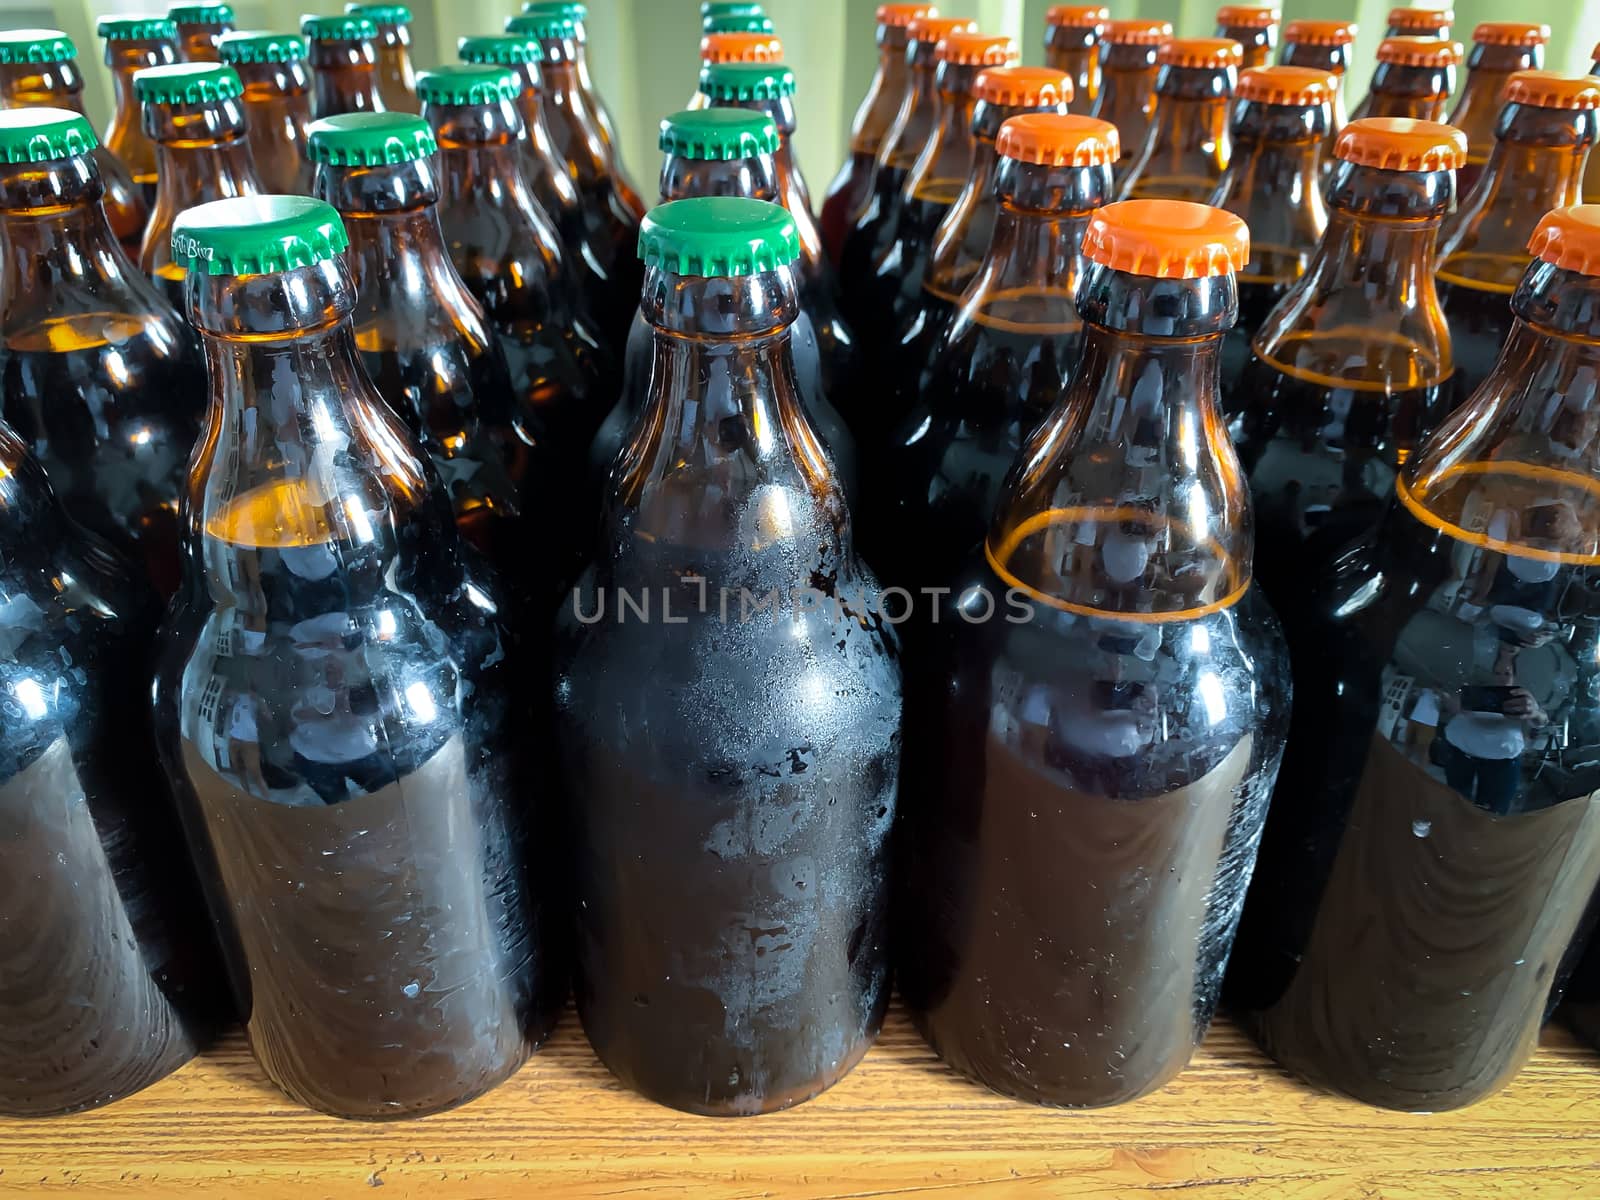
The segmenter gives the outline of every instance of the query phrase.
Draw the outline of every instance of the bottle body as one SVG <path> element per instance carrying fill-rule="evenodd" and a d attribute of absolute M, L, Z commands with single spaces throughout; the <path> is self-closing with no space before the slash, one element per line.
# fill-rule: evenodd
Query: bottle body
<path fill-rule="evenodd" d="M 1100 90 L 1101 76 L 1100 60 L 1101 54 L 1100 40 L 1101 24 L 1089 26 L 1051 25 L 1047 31 L 1045 49 L 1045 65 L 1067 75 L 1071 82 L 1071 98 L 1067 103 L 1068 113 L 1090 114 Z"/>
<path fill-rule="evenodd" d="M 416 92 L 415 68 L 412 61 L 409 28 L 405 23 L 376 22 L 378 36 L 376 42 L 377 61 L 376 68 L 378 97 L 384 111 L 415 113 L 420 110 Z"/>
<path fill-rule="evenodd" d="M 304 63 L 297 60 L 288 62 L 234 63 L 244 88 L 242 99 L 246 115 L 246 137 L 254 169 L 263 190 L 269 194 L 310 194 L 312 167 L 306 156 L 306 129 L 311 120 L 312 98 L 311 79 Z"/>
<path fill-rule="evenodd" d="M 1440 65 L 1416 65 L 1380 61 L 1373 75 L 1368 94 L 1350 115 L 1351 120 L 1370 118 L 1400 118 L 1438 122 L 1444 121 L 1453 82 L 1454 68 Z"/>
<path fill-rule="evenodd" d="M 1157 63 L 1158 43 L 1134 43 L 1111 41 L 1105 46 L 1102 58 L 1101 90 L 1091 109 L 1091 115 L 1118 128 L 1122 162 L 1129 164 L 1142 148 L 1156 108 L 1155 86 L 1159 69 Z"/>
<path fill-rule="evenodd" d="M 1460 95 L 1449 112 L 1448 122 L 1468 135 L 1468 159 L 1458 173 L 1458 189 L 1463 198 L 1470 193 L 1485 168 L 1496 141 L 1495 132 L 1502 110 L 1506 86 L 1515 72 L 1543 68 L 1544 47 L 1541 41 L 1517 45 L 1492 44 L 1475 41 L 1467 61 L 1467 76 Z"/>

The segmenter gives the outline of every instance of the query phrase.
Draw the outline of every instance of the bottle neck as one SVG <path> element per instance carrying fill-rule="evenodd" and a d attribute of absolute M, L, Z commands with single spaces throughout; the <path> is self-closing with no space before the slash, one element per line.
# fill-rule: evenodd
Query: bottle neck
<path fill-rule="evenodd" d="M 316 110 L 322 116 L 361 111 L 382 111 L 383 107 L 378 95 L 377 53 L 372 41 L 314 41 L 309 44 L 309 57 L 314 85 Z"/>
<path fill-rule="evenodd" d="M 908 90 L 910 79 L 906 58 L 906 40 L 903 28 L 880 26 L 878 33 L 879 57 L 867 93 L 857 111 L 852 125 L 851 148 L 853 155 L 876 155 Z"/>
<path fill-rule="evenodd" d="M 1157 78 L 1156 90 L 1157 98 L 1153 123 L 1156 131 L 1154 144 L 1157 149 L 1181 153 L 1188 151 L 1209 153 L 1228 138 L 1228 107 L 1233 90 L 1235 73 L 1232 69 L 1216 71 L 1164 66 Z"/>
<path fill-rule="evenodd" d="M 686 198 L 723 196 L 742 197 L 773 202 L 778 200 L 777 172 L 773 156 L 763 154 L 748 158 L 721 160 L 692 159 L 669 153 L 664 159 L 659 184 L 659 199 L 663 203 Z"/>
<path fill-rule="evenodd" d="M 222 35 L 232 30 L 232 25 L 196 24 L 179 23 L 177 27 L 181 58 L 187 62 L 219 62 L 217 43 Z"/>
<path fill-rule="evenodd" d="M 973 122 L 974 102 L 971 96 L 971 86 L 977 74 L 976 68 L 953 63 L 943 63 L 938 72 L 938 101 L 933 135 L 924 152 L 917 160 L 907 184 L 909 198 L 946 206 L 953 203 L 972 172 L 974 151 Z"/>
<path fill-rule="evenodd" d="M 311 77 L 303 60 L 288 62 L 239 63 L 234 66 L 245 89 L 244 98 L 247 105 L 267 103 L 286 97 L 307 95 L 311 89 Z"/>
<path fill-rule="evenodd" d="M 1379 63 L 1372 78 L 1369 94 L 1356 114 L 1355 118 L 1392 117 L 1425 120 L 1440 120 L 1454 84 L 1455 68 L 1414 66 L 1390 63 Z"/>
<path fill-rule="evenodd" d="M 1139 153 L 1150 116 L 1156 107 L 1155 86 L 1158 71 L 1156 47 L 1110 44 L 1104 48 L 1101 63 L 1101 90 L 1093 108 L 1093 115 L 1116 126 L 1121 134 L 1121 157 L 1125 160 Z"/>
<path fill-rule="evenodd" d="M 44 64 L 0 64 L 0 107 L 16 107 L 51 106 L 83 113 L 83 78 L 75 61 L 68 61 Z"/>
<path fill-rule="evenodd" d="M 545 90 L 553 101 L 558 97 L 574 97 L 580 94 L 582 89 L 578 69 L 579 48 L 576 39 L 551 38 L 542 40 L 543 59 L 539 66 L 539 73 Z"/>
<path fill-rule="evenodd" d="M 1298 278 L 1327 227 L 1328 214 L 1322 193 L 1321 164 L 1328 126 L 1326 110 L 1320 107 L 1298 107 L 1249 103 L 1238 106 L 1232 126 L 1233 147 L 1230 165 L 1213 202 L 1243 218 L 1252 230 L 1252 258 L 1238 276 L 1241 284 L 1258 281 L 1284 284 Z"/>
<path fill-rule="evenodd" d="M 910 81 L 894 123 L 883 147 L 881 165 L 890 170 L 909 173 L 929 143 L 937 126 L 941 110 L 930 47 L 925 43 L 915 42 L 908 49 L 908 71 Z"/>
<path fill-rule="evenodd" d="M 103 186 L 92 158 L 86 155 L 47 163 L 0 165 L 0 248 L 4 255 L 4 269 L 0 281 L 0 305 L 7 308 L 25 299 L 31 315 L 44 319 L 58 309 L 52 294 L 56 288 L 78 278 L 94 277 L 101 284 L 132 278 L 142 280 L 121 249 L 102 206 Z M 115 301 L 97 285 L 95 302 L 104 305 Z M 141 298 L 154 301 L 153 293 Z"/>
<path fill-rule="evenodd" d="M 119 102 L 133 101 L 132 77 L 135 72 L 152 66 L 169 65 L 177 61 L 176 46 L 171 42 L 159 38 L 149 39 L 107 41 L 104 60 L 111 73 Z M 137 112 L 137 102 L 132 105 Z"/>

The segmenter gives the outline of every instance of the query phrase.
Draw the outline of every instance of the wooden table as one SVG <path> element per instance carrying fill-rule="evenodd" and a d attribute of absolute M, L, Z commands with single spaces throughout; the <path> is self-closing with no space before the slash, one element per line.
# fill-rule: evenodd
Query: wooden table
<path fill-rule="evenodd" d="M 162 1084 L 104 1110 L 67 1119 L 0 1122 L 0 1194 L 181 1197 L 345 1196 L 445 1200 L 506 1196 L 659 1198 L 831 1197 L 840 1200 L 910 1194 L 941 1197 L 1261 1197 L 1265 1199 L 1600 1197 L 1600 1059 L 1554 1028 L 1534 1061 L 1506 1092 L 1474 1108 L 1428 1118 L 1387 1113 L 1316 1093 L 1272 1067 L 1233 1026 L 1220 1021 L 1190 1069 L 1161 1094 L 1115 1109 L 1090 1113 L 1043 1110 L 1001 1098 L 955 1077 L 937 1062 L 900 1013 L 893 1013 L 879 1044 L 854 1073 L 825 1095 L 790 1112 L 737 1122 L 688 1117 L 647 1103 L 622 1090 L 594 1059 L 570 1015 L 547 1047 L 507 1085 L 461 1110 L 421 1120 L 382 1125 L 341 1122 L 294 1107 L 268 1085 L 237 1035 Z"/>

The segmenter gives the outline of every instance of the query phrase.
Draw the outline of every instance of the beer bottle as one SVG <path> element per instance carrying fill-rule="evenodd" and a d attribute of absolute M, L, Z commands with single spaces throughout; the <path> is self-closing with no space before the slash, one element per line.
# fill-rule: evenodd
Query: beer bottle
<path fill-rule="evenodd" d="M 487 558 L 503 578 L 525 592 L 535 590 L 532 573 L 547 562 L 534 551 L 538 538 L 526 524 L 520 497 L 532 490 L 532 447 L 520 431 L 507 359 L 484 314 L 450 261 L 437 211 L 439 187 L 433 161 L 438 146 L 425 120 L 412 114 L 387 112 L 326 117 L 311 125 L 307 155 L 318 166 L 314 194 L 340 211 L 350 243 L 346 258 L 356 291 L 352 323 L 356 347 L 373 384 L 429 455 L 451 501 L 458 532 Z"/>
<path fill-rule="evenodd" d="M 1510 22 L 1482 22 L 1474 29 L 1465 82 L 1447 121 L 1468 135 L 1468 162 L 1458 174 L 1458 190 L 1463 197 L 1470 193 L 1489 158 L 1495 142 L 1495 132 L 1501 112 L 1506 86 L 1515 72 L 1544 68 L 1544 48 L 1550 37 L 1550 26 L 1536 23 Z M 1522 229 L 1518 249 L 1526 239 L 1527 229 Z"/>
<path fill-rule="evenodd" d="M 234 12 L 229 4 L 216 2 L 171 4 L 166 15 L 176 25 L 179 59 L 184 62 L 219 62 L 217 43 L 222 35 L 234 30 Z"/>
<path fill-rule="evenodd" d="M 1329 72 L 1308 68 L 1277 66 L 1242 71 L 1230 120 L 1233 156 L 1210 202 L 1246 220 L 1252 240 L 1250 261 L 1236 272 L 1239 317 L 1223 341 L 1223 395 L 1237 395 L 1235 388 L 1250 354 L 1250 341 L 1289 288 L 1303 276 L 1326 229 L 1328 216 L 1322 193 L 1322 155 L 1338 80 Z"/>
<path fill-rule="evenodd" d="M 1377 55 L 1378 66 L 1373 74 L 1368 94 L 1351 115 L 1351 120 L 1367 118 L 1405 118 L 1430 122 L 1443 122 L 1449 96 L 1454 87 L 1456 68 L 1464 55 L 1460 43 L 1436 39 L 1416 37 L 1389 37 L 1380 44 Z"/>
<path fill-rule="evenodd" d="M 1344 81 L 1350 65 L 1350 53 L 1358 31 L 1356 23 L 1336 20 L 1294 20 L 1285 25 L 1281 65 L 1323 70 L 1334 76 L 1336 83 L 1332 101 L 1330 126 L 1323 153 L 1323 170 L 1330 171 L 1334 161 L 1332 152 L 1335 138 L 1348 121 Z"/>
<path fill-rule="evenodd" d="M 901 688 L 895 634 L 879 617 L 878 586 L 854 553 L 845 497 L 795 388 L 789 329 L 799 310 L 795 222 L 782 207 L 746 199 L 702 198 L 662 205 L 645 218 L 639 246 L 648 267 L 643 309 L 653 329 L 648 409 L 614 469 L 599 553 L 558 618 L 555 704 L 576 845 L 579 1013 L 594 1050 L 624 1084 L 665 1105 L 712 1115 L 748 1115 L 784 1108 L 818 1094 L 850 1070 L 874 1040 L 889 996 L 887 852 L 899 769 Z M 670 630 L 623 611 L 644 602 Z"/>
<path fill-rule="evenodd" d="M 211 942 L 168 788 L 156 762 L 147 709 L 132 699 L 148 690 L 148 652 L 155 639 L 158 602 L 142 575 L 109 545 L 73 524 L 18 436 L 0 420 L 0 600 L 8 614 L 0 626 L 0 687 L 8 699 L 0 729 L 0 811 L 5 812 L 5 836 L 0 840 L 0 1039 L 7 1051 L 0 1082 L 0 1115 L 53 1116 L 111 1103 L 164 1078 L 195 1055 L 227 1014 Z M 10 122 L 0 132 L 5 158 L 38 152 L 41 142 L 19 143 Z"/>
<path fill-rule="evenodd" d="M 872 191 L 878 155 L 911 86 L 911 73 L 907 60 L 908 28 L 913 20 L 937 14 L 932 4 L 881 4 L 876 11 L 878 59 L 868 90 L 852 118 L 849 155 L 828 187 L 819 217 L 827 255 L 836 265 L 840 263 L 843 246 L 854 213 L 866 203 Z"/>
<path fill-rule="evenodd" d="M 900 990 L 929 1042 L 951 1067 L 995 1090 L 1033 1102 L 1079 1107 L 1120 1104 L 1159 1088 L 1184 1068 L 1212 1017 L 1290 715 L 1287 658 L 1273 613 L 1252 580 L 1250 505 L 1219 409 L 1220 340 L 1235 313 L 1232 271 L 1248 257 L 1248 230 L 1236 216 L 1182 201 L 1138 200 L 1105 206 L 1091 218 L 1083 240 L 1083 357 L 1045 423 L 1027 442 L 1003 489 L 979 557 L 955 577 L 924 655 L 908 660 L 907 744 L 923 747 L 908 763 L 897 864 L 902 889 L 895 933 Z"/>
<path fill-rule="evenodd" d="M 179 531 L 177 501 L 191 448 L 199 433 L 203 384 L 199 355 L 187 325 L 121 251 L 104 211 L 92 129 L 80 114 L 48 107 L 0 111 L 0 240 L 7 248 L 7 270 L 0 274 L 0 380 L 6 420 L 41 461 L 70 516 L 135 559 L 164 598 L 177 584 Z"/>
<path fill-rule="evenodd" d="M 783 59 L 783 48 L 781 40 L 769 34 L 710 34 L 701 39 L 700 52 L 701 71 L 716 65 L 781 64 Z M 711 100 L 700 86 L 687 102 L 686 108 L 692 110 L 710 106 Z"/>
<path fill-rule="evenodd" d="M 525 494 L 526 512 L 569 511 L 582 489 L 586 453 L 606 413 L 604 402 L 617 393 L 580 297 L 575 274 L 568 267 L 555 230 L 533 196 L 522 169 L 522 122 L 517 105 L 518 75 L 501 67 L 461 65 L 422 72 L 418 78 L 419 96 L 438 145 L 439 215 L 451 261 L 492 325 L 511 371 L 513 409 L 521 435 L 532 444 L 540 466 L 532 481 L 541 490 L 537 502 Z M 588 513 L 562 530 L 562 545 L 573 550 L 589 541 Z"/>
<path fill-rule="evenodd" d="M 1228 112 L 1237 81 L 1241 47 L 1230 39 L 1172 39 L 1158 50 L 1157 107 L 1142 147 L 1119 174 L 1119 195 L 1123 198 L 1163 198 L 1204 202 L 1214 193 L 1229 162 L 1232 150 Z"/>
<path fill-rule="evenodd" d="M 587 41 L 586 22 L 588 13 L 587 4 L 554 0 L 525 0 L 522 9 L 524 16 L 552 16 L 569 20 L 573 25 L 575 36 L 573 64 L 576 88 L 608 152 L 615 161 L 617 140 L 615 122 L 592 79 L 587 60 Z"/>
<path fill-rule="evenodd" d="M 157 198 L 139 255 L 139 264 L 162 291 L 169 306 L 186 313 L 184 285 L 188 267 L 172 255 L 172 229 L 178 213 L 200 202 L 261 193 L 245 129 L 242 83 L 232 67 L 211 63 L 188 62 L 143 70 L 135 74 L 135 91 L 143 106 L 144 130 L 157 143 L 159 179 Z"/>
<path fill-rule="evenodd" d="M 1045 51 L 1046 67 L 1065 73 L 1071 82 L 1072 94 L 1068 111 L 1085 114 L 1089 112 L 1100 90 L 1101 41 L 1110 15 L 1106 5 L 1056 5 L 1047 10 Z"/>
<path fill-rule="evenodd" d="M 966 18 L 929 17 L 916 17 L 906 26 L 908 83 L 895 117 L 879 148 L 866 198 L 851 213 L 839 257 L 839 276 L 846 317 L 866 345 L 884 323 L 883 314 L 870 312 L 870 301 L 863 295 L 877 259 L 896 231 L 905 200 L 908 176 L 935 136 L 942 104 L 936 84 L 936 49 L 941 40 L 956 33 L 977 33 L 976 21 Z"/>
<path fill-rule="evenodd" d="M 1091 115 L 1117 126 L 1122 158 L 1128 161 L 1141 150 L 1156 106 L 1155 87 L 1158 71 L 1157 58 L 1159 47 L 1172 38 L 1172 25 L 1166 21 L 1112 20 L 1107 22 L 1102 40 L 1101 71 L 1101 90 L 1091 110 Z"/>
<path fill-rule="evenodd" d="M 948 583 L 984 538 L 1004 477 L 1028 436 L 1057 401 L 1078 358 L 1081 324 L 1074 301 L 1081 267 L 1079 248 L 1090 214 L 1109 200 L 1118 138 L 1115 127 L 1092 118 L 1037 111 L 1007 119 L 998 131 L 991 189 L 999 199 L 986 252 L 932 339 L 926 363 L 916 364 L 922 384 L 864 485 L 863 545 L 885 582 L 913 592 Z M 1007 68 L 1043 72 L 1047 68 Z"/>
<path fill-rule="evenodd" d="M 1600 153 L 1592 153 L 1584 176 L 1583 191 L 1585 203 L 1600 203 Z M 1598 42 L 1591 53 L 1593 61 L 1590 73 L 1593 76 L 1600 76 L 1600 44 Z"/>
<path fill-rule="evenodd" d="M 1389 11 L 1385 38 L 1409 36 L 1448 40 L 1455 21 L 1455 14 L 1451 8 L 1396 7 Z"/>
<path fill-rule="evenodd" d="M 314 113 L 319 118 L 348 112 L 365 111 L 384 111 L 377 69 L 377 26 L 365 16 L 308 16 L 302 19 L 301 33 L 308 40 L 314 87 Z"/>
<path fill-rule="evenodd" d="M 1240 69 L 1270 66 L 1277 46 L 1282 15 L 1279 7 L 1267 5 L 1225 4 L 1217 9 L 1215 37 L 1238 42 L 1242 49 Z"/>
<path fill-rule="evenodd" d="M 341 1117 L 390 1118 L 437 1112 L 480 1094 L 509 1076 L 550 1029 L 566 987 L 543 875 L 529 877 L 532 794 L 516 656 L 497 581 L 470 569 L 430 461 L 375 391 L 361 364 L 351 322 L 355 298 L 339 215 L 309 197 L 242 197 L 186 209 L 173 232 L 177 253 L 191 265 L 189 305 L 212 367 L 208 435 L 196 454 L 185 501 L 190 527 L 184 586 L 165 623 L 155 693 L 159 751 L 177 793 L 255 1055 L 270 1078 L 296 1101 Z"/>
<path fill-rule="evenodd" d="M 105 43 L 105 62 L 110 71 L 114 90 L 114 113 L 102 140 L 106 151 L 126 168 L 134 184 L 138 187 L 146 210 L 154 204 L 157 178 L 156 146 L 142 131 L 139 103 L 133 91 L 132 77 L 136 70 L 177 62 L 176 26 L 165 17 L 132 16 L 101 18 L 96 31 Z"/>
<path fill-rule="evenodd" d="M 1514 321 L 1509 302 L 1528 263 L 1526 247 L 1541 217 L 1550 210 L 1581 203 L 1583 173 L 1600 131 L 1600 78 L 1581 76 L 1572 79 L 1549 71 L 1523 71 L 1512 75 L 1503 92 L 1505 106 L 1495 126 L 1495 146 L 1477 184 L 1440 227 L 1437 255 L 1440 299 L 1450 327 L 1460 396 L 1470 396 L 1491 370 Z"/>
<path fill-rule="evenodd" d="M 1234 441 L 1249 478 L 1257 519 L 1258 576 L 1280 613 L 1291 619 L 1317 600 L 1307 592 L 1320 569 L 1348 542 L 1369 532 L 1381 514 L 1397 472 L 1413 456 L 1422 436 L 1453 408 L 1457 397 L 1451 339 L 1435 288 L 1435 237 L 1453 197 L 1453 173 L 1465 156 L 1465 137 L 1448 126 L 1399 118 L 1353 120 L 1340 135 L 1327 194 L 1327 230 L 1308 267 L 1252 338 L 1250 359 L 1229 402 Z"/>
<path fill-rule="evenodd" d="M 266 192 L 278 194 L 309 194 L 312 168 L 305 154 L 306 129 L 311 119 L 311 77 L 305 62 L 305 42 L 297 35 L 252 31 L 228 33 L 219 40 L 218 49 L 222 62 L 234 68 L 243 86 L 242 100 L 246 114 L 246 137 L 258 178 Z"/>
<path fill-rule="evenodd" d="M 916 405 L 941 336 L 963 301 L 963 296 L 988 252 L 1002 200 L 994 186 L 1000 159 L 995 145 L 1001 128 L 1011 117 L 1032 112 L 1066 113 L 1073 86 L 1069 75 L 1049 68 L 1008 66 L 984 68 L 973 84 L 972 134 L 974 145 L 973 164 L 957 198 L 936 227 L 916 301 L 899 323 L 889 346 L 878 351 L 888 356 L 880 370 L 886 382 L 873 390 L 874 443 Z"/>
<path fill-rule="evenodd" d="M 1269 1054 L 1306 1079 L 1373 1105 L 1428 1113 L 1470 1104 L 1501 1088 L 1527 1060 L 1571 966 L 1570 950 L 1600 878 L 1600 835 L 1593 747 L 1600 633 L 1600 508 L 1589 397 L 1600 357 L 1600 208 L 1559 209 L 1541 221 L 1530 247 L 1535 257 L 1511 301 L 1517 317 L 1500 359 L 1477 393 L 1405 464 L 1380 525 L 1324 574 L 1305 616 L 1309 652 L 1296 656 L 1295 725 L 1230 973 L 1230 997 Z"/>
<path fill-rule="evenodd" d="M 417 113 L 419 105 L 415 92 L 415 72 L 411 57 L 410 25 L 414 17 L 410 8 L 402 4 L 351 2 L 344 5 L 347 14 L 366 18 L 374 23 L 377 31 L 377 88 L 383 111 Z"/>
<path fill-rule="evenodd" d="M 43 29 L 0 30 L 0 108 L 43 106 L 83 113 L 82 93 L 84 82 L 76 64 L 77 47 L 63 32 Z M 151 210 L 128 167 L 106 147 L 91 139 L 92 153 L 103 193 L 101 204 L 119 243 L 135 256 Z"/>

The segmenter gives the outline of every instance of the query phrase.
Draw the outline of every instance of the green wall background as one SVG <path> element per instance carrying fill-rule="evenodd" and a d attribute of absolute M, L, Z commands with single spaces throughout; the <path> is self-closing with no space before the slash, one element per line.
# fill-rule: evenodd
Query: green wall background
<path fill-rule="evenodd" d="M 620 124 L 627 166 L 646 194 L 653 194 L 658 161 L 654 132 L 660 116 L 682 106 L 694 89 L 698 65 L 698 0 L 589 0 L 590 57 L 593 74 Z M 822 190 L 845 153 L 850 118 L 875 65 L 873 0 L 772 0 L 767 5 L 799 83 L 797 151 L 814 190 Z M 1493 0 L 1459 0 L 1455 36 L 1466 41 L 1476 22 L 1509 17 L 1549 23 L 1554 35 L 1546 57 L 1549 68 L 1587 73 L 1591 51 L 1600 40 L 1600 0 L 1521 0 L 1514 15 Z M 109 101 L 104 71 L 92 69 L 102 51 L 93 27 L 101 14 L 157 9 L 165 0 L 0 0 L 0 22 L 11 28 L 38 25 L 61 27 L 75 38 L 86 61 L 90 109 L 103 124 Z M 409 0 L 416 17 L 413 33 L 418 66 L 453 60 L 458 35 L 500 31 L 504 17 L 521 9 L 519 0 Z M 974 16 L 986 31 L 1008 33 L 1020 43 L 1025 62 L 1041 62 L 1046 0 L 946 0 L 945 14 Z M 1351 83 L 1352 104 L 1362 94 L 1392 0 L 1287 0 L 1284 18 L 1350 16 L 1362 26 Z M 1112 15 L 1164 17 L 1183 35 L 1210 35 L 1217 0 L 1111 0 Z M 343 0 L 232 0 L 240 28 L 296 29 L 301 12 L 340 12 Z"/>

